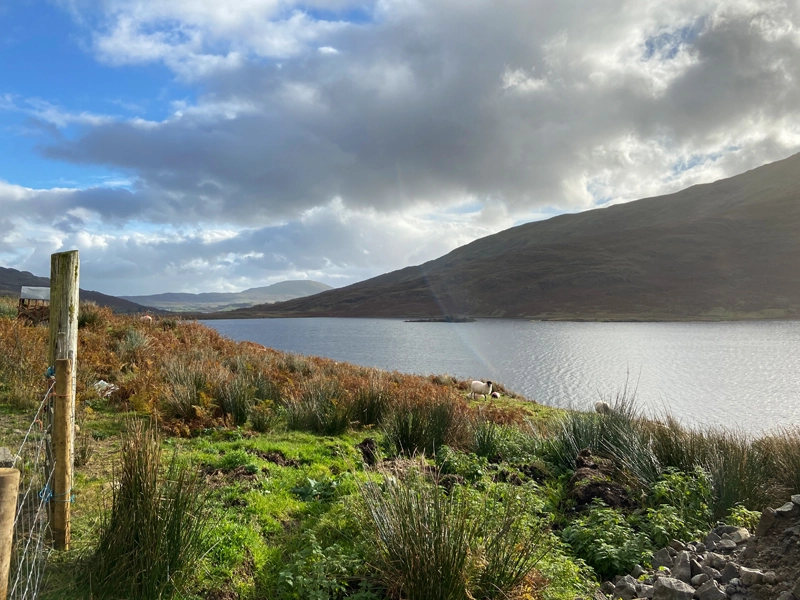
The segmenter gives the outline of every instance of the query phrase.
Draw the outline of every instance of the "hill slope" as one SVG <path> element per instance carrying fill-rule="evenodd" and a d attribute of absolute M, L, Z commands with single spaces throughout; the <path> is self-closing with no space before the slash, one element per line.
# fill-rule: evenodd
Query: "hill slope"
<path fill-rule="evenodd" d="M 145 296 L 121 296 L 127 300 L 167 310 L 180 311 L 214 311 L 251 306 L 264 303 L 273 303 L 313 295 L 333 288 L 323 283 L 307 280 L 290 280 L 263 287 L 251 288 L 238 293 L 167 293 Z"/>
<path fill-rule="evenodd" d="M 49 278 L 36 276 L 29 272 L 8 268 L 0 267 L 0 295 L 5 295 L 19 297 L 21 286 L 50 287 Z M 103 294 L 99 292 L 80 289 L 79 296 L 81 301 L 92 301 L 101 306 L 109 306 L 115 313 L 126 314 L 148 311 L 148 307 L 116 297 Z"/>
<path fill-rule="evenodd" d="M 423 317 L 457 314 L 488 317 L 658 319 L 800 317 L 800 158 L 799 154 L 728 179 L 691 187 L 681 192 L 518 226 L 460 247 L 441 258 L 307 298 L 226 313 L 225 317 L 284 316 L 348 316 Z"/>

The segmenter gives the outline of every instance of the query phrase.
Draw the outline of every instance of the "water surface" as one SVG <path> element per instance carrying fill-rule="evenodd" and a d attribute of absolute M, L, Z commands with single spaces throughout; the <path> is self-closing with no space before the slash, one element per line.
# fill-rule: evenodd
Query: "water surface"
<path fill-rule="evenodd" d="M 640 323 L 533 322 L 518 320 L 482 320 L 472 323 L 405 323 L 399 319 L 292 319 L 213 320 L 204 322 L 234 340 L 249 340 L 284 351 L 324 356 L 337 360 L 417 374 L 446 373 L 459 377 L 498 381 L 513 390 L 539 402 L 553 406 L 589 408 L 597 399 L 612 397 L 626 385 L 636 389 L 636 398 L 650 413 L 668 410 L 687 424 L 723 425 L 756 433 L 779 426 L 800 425 L 800 322 Z"/>

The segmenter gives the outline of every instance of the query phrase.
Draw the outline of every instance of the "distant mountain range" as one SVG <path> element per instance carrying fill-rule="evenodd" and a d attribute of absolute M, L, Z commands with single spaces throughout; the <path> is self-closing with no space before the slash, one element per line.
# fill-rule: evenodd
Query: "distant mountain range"
<path fill-rule="evenodd" d="M 666 195 L 526 224 L 477 240 L 435 260 L 305 298 L 224 313 L 226 318 L 308 316 L 439 317 L 446 315 L 547 319 L 676 320 L 747 318 L 800 318 L 800 154 L 736 176 Z"/>
<path fill-rule="evenodd" d="M 252 306 L 257 304 L 272 303 L 308 296 L 332 289 L 331 286 L 319 282 L 307 280 L 290 280 L 263 287 L 252 288 L 236 293 L 165 293 L 153 295 L 131 296 L 120 296 L 125 300 L 172 311 L 189 311 L 196 312 L 223 311 Z"/>
<path fill-rule="evenodd" d="M 21 286 L 44 287 L 50 287 L 50 278 L 36 276 L 29 272 L 8 268 L 0 267 L 0 295 L 14 296 L 19 297 Z M 99 292 L 79 289 L 79 297 L 81 301 L 92 301 L 101 306 L 108 306 L 115 312 L 125 314 L 144 312 L 151 310 L 149 307 L 116 297 L 103 294 Z"/>

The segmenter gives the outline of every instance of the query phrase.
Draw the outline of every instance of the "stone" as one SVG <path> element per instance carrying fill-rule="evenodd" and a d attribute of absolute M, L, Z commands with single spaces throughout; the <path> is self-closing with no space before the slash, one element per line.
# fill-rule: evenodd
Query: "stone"
<path fill-rule="evenodd" d="M 740 586 L 741 581 L 737 578 L 732 578 L 725 588 L 726 593 L 730 596 L 736 593 L 740 590 L 741 584 Z"/>
<path fill-rule="evenodd" d="M 633 578 L 637 579 L 646 572 L 642 566 L 642 565 L 638 564 L 636 565 L 635 565 L 630 574 Z"/>
<path fill-rule="evenodd" d="M 774 523 L 776 519 L 775 510 L 768 507 L 763 511 L 755 532 L 756 537 L 761 537 L 767 533 Z"/>
<path fill-rule="evenodd" d="M 699 587 L 695 594 L 699 600 L 725 600 L 726 596 L 725 592 L 719 588 L 717 584 L 712 579 Z"/>
<path fill-rule="evenodd" d="M 0 447 L 0 467 L 5 468 L 11 468 L 14 463 L 14 455 L 8 448 L 4 447 Z"/>
<path fill-rule="evenodd" d="M 606 595 L 610 595 L 614 593 L 615 585 L 609 581 L 605 581 L 607 582 L 602 583 L 600 587 L 601 591 Z"/>
<path fill-rule="evenodd" d="M 740 567 L 739 574 L 739 579 L 744 586 L 750 586 L 762 583 L 764 575 L 760 570 L 752 569 L 744 567 Z"/>
<path fill-rule="evenodd" d="M 693 543 L 687 543 L 685 549 L 691 553 L 695 553 L 697 552 L 696 547 L 697 546 Z"/>
<path fill-rule="evenodd" d="M 788 502 L 779 508 L 775 509 L 775 516 L 783 518 L 792 518 L 800 516 L 800 505 L 793 502 Z"/>
<path fill-rule="evenodd" d="M 738 526 L 728 525 L 720 525 L 714 529 L 714 532 L 721 536 L 725 534 L 729 534 L 735 531 L 740 528 Z"/>
<path fill-rule="evenodd" d="M 725 557 L 716 553 L 710 552 L 706 554 L 706 557 L 703 564 L 704 567 L 712 567 L 716 569 L 724 568 L 728 561 Z"/>
<path fill-rule="evenodd" d="M 716 549 L 716 545 L 721 539 L 719 535 L 712 530 L 706 537 L 705 542 L 707 549 L 712 550 Z"/>
<path fill-rule="evenodd" d="M 673 577 L 688 584 L 691 580 L 691 572 L 690 557 L 689 553 L 685 551 L 680 551 L 676 557 L 672 570 Z"/>
<path fill-rule="evenodd" d="M 673 565 L 673 561 L 672 557 L 669 552 L 666 548 L 662 548 L 653 554 L 653 559 L 652 564 L 654 569 L 657 569 L 662 566 L 666 567 L 671 569 Z"/>
<path fill-rule="evenodd" d="M 724 584 L 730 582 L 734 578 L 739 577 L 740 567 L 736 563 L 731 561 L 726 564 L 721 573 L 720 582 Z"/>
<path fill-rule="evenodd" d="M 640 586 L 639 595 L 641 598 L 652 599 L 654 595 L 654 585 L 648 585 L 644 584 Z"/>
<path fill-rule="evenodd" d="M 739 527 L 736 531 L 729 533 L 730 537 L 735 543 L 739 544 L 746 541 L 750 538 L 750 534 L 748 530 L 744 527 Z"/>
<path fill-rule="evenodd" d="M 721 580 L 721 572 L 716 569 L 712 567 L 708 566 L 703 566 L 703 573 L 707 574 L 711 579 L 716 580 Z"/>
<path fill-rule="evenodd" d="M 615 598 L 620 598 L 623 600 L 632 600 L 637 597 L 637 591 L 636 589 L 637 583 L 635 579 L 629 575 L 626 576 L 619 579 L 613 591 L 612 596 Z"/>
<path fill-rule="evenodd" d="M 705 573 L 701 573 L 692 577 L 691 581 L 691 585 L 696 588 L 701 586 L 708 581 L 712 580 L 709 575 Z"/>
<path fill-rule="evenodd" d="M 800 505 L 800 494 L 796 494 L 791 496 L 791 501 L 796 504 L 799 505 Z"/>
<path fill-rule="evenodd" d="M 726 532 L 721 535 L 722 540 L 732 540 L 730 533 Z"/>
<path fill-rule="evenodd" d="M 792 592 L 795 597 L 796 598 L 800 599 L 800 576 L 796 581 L 792 589 Z"/>
<path fill-rule="evenodd" d="M 792 592 L 787 591 L 783 591 L 778 597 L 777 600 L 795 600 L 795 597 Z"/>
<path fill-rule="evenodd" d="M 727 539 L 722 539 L 716 546 L 716 550 L 723 552 L 729 552 L 736 549 L 736 544 L 733 540 Z"/>
<path fill-rule="evenodd" d="M 746 600 L 746 595 L 742 593 L 735 593 L 731 595 L 731 600 Z"/>
<path fill-rule="evenodd" d="M 684 551 L 686 548 L 685 544 L 679 540 L 675 539 L 673 539 L 669 542 L 668 546 L 678 552 Z"/>
<path fill-rule="evenodd" d="M 690 560 L 691 576 L 693 577 L 703 572 L 703 568 L 700 562 L 693 558 Z"/>
<path fill-rule="evenodd" d="M 772 570 L 764 572 L 763 577 L 763 583 L 770 585 L 774 585 L 777 581 L 777 574 Z"/>
<path fill-rule="evenodd" d="M 667 577 L 662 577 L 657 579 L 654 585 L 654 591 L 653 600 L 691 600 L 694 594 L 695 590 L 688 584 L 673 578 Z"/>
<path fill-rule="evenodd" d="M 695 542 L 695 550 L 698 554 L 702 554 L 706 552 L 707 548 L 705 544 L 701 542 L 697 542 L 696 544 Z"/>

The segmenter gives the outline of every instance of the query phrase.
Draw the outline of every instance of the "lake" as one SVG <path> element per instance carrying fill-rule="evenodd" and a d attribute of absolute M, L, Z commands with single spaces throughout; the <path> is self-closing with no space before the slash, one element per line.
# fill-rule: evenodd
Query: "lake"
<path fill-rule="evenodd" d="M 434 373 L 500 382 L 509 389 L 546 405 L 590 409 L 598 399 L 610 399 L 627 385 L 630 390 L 635 388 L 637 401 L 651 414 L 668 411 L 688 425 L 719 425 L 757 433 L 781 426 L 800 426 L 800 321 L 693 323 L 532 322 L 521 320 L 482 320 L 472 323 L 409 323 L 392 319 L 281 319 L 215 320 L 203 322 L 229 338 L 256 342 L 283 351 L 322 356 L 357 364 L 426 375 Z"/>

